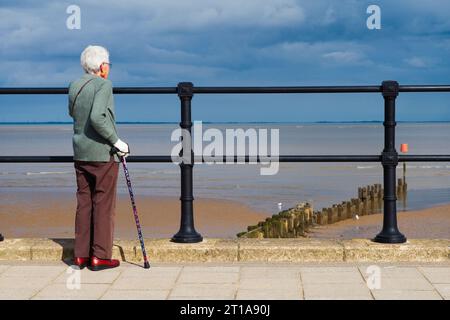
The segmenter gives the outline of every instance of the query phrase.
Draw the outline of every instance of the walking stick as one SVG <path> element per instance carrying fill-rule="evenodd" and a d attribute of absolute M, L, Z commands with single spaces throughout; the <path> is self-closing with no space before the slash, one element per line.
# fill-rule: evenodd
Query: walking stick
<path fill-rule="evenodd" d="M 123 165 L 124 172 L 126 179 L 127 184 L 132 206 L 138 234 L 143 255 L 144 263 L 144 268 L 148 269 L 150 266 L 147 256 L 146 252 L 143 238 L 140 224 L 137 212 L 137 210 L 136 206 L 132 189 L 131 182 L 129 174 L 126 163 L 125 157 L 121 156 L 119 156 L 120 159 Z"/>

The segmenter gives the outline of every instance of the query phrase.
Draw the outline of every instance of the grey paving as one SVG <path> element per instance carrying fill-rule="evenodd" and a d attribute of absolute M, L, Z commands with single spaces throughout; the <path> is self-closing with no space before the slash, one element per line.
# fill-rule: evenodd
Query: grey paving
<path fill-rule="evenodd" d="M 149 271 L 135 264 L 122 263 L 119 268 L 95 272 L 84 269 L 80 271 L 61 262 L 42 262 L 9 261 L 0 263 L 0 299 L 142 299 L 156 300 L 175 299 L 204 300 L 208 299 L 245 300 L 259 299 L 263 300 L 344 299 L 450 299 L 450 263 L 430 263 L 415 265 L 403 263 L 376 265 L 342 263 L 328 264 L 251 263 L 195 264 L 154 264 Z"/>

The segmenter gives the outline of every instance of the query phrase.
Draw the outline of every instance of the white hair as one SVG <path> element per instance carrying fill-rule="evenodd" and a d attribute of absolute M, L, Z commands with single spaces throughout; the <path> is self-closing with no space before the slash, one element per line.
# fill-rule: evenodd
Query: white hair
<path fill-rule="evenodd" d="M 107 49 L 101 46 L 91 45 L 85 48 L 81 54 L 80 61 L 81 61 L 81 65 L 86 73 L 94 74 L 98 72 L 102 63 L 109 63 L 109 53 Z"/>

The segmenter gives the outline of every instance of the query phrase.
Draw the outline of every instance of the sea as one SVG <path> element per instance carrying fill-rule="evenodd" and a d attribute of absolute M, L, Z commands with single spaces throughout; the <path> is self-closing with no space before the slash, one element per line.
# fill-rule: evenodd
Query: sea
<path fill-rule="evenodd" d="M 258 210 L 272 214 L 305 201 L 310 202 L 316 210 L 356 197 L 358 187 L 383 182 L 383 171 L 380 163 L 279 163 L 278 173 L 271 175 L 261 175 L 261 168 L 268 166 L 261 164 L 213 164 L 195 163 L 194 168 L 194 199 L 205 198 L 214 198 L 238 201 Z M 382 152 L 384 143 L 384 128 L 380 122 L 324 123 L 202 123 L 202 136 L 209 128 L 222 133 L 225 140 L 227 129 L 254 129 L 258 133 L 267 131 L 269 143 L 271 130 L 278 129 L 279 153 L 285 155 L 378 155 Z M 72 156 L 73 123 L 0 123 L 0 149 L 3 156 Z M 72 194 L 77 190 L 73 163 L 0 163 L 0 194 L 36 190 L 48 192 L 49 196 L 58 197 L 61 193 Z M 406 181 L 408 185 L 407 199 L 398 204 L 398 210 L 414 210 L 450 203 L 450 162 L 407 162 L 406 167 Z M 406 143 L 409 147 L 408 154 L 421 155 L 450 154 L 450 122 L 397 122 L 396 147 L 400 154 L 400 144 Z M 178 142 L 170 140 L 174 130 L 179 128 L 179 123 L 117 123 L 119 137 L 130 145 L 132 155 L 170 155 Z M 135 194 L 153 196 L 180 196 L 180 166 L 174 163 L 137 163 L 129 162 L 128 166 Z M 123 171 L 119 171 L 118 193 L 128 193 Z M 397 167 L 397 178 L 403 177 L 403 162 Z M 203 148 L 212 142 L 204 140 Z"/>

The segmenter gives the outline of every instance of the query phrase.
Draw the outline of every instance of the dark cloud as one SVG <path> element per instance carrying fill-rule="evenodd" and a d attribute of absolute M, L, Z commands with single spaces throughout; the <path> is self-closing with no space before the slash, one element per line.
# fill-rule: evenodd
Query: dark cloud
<path fill-rule="evenodd" d="M 75 3 L 81 7 L 81 30 L 66 29 L 67 8 L 73 2 L 57 1 L 2 1 L 0 7 L 0 86 L 64 86 L 80 74 L 79 54 L 87 44 L 100 44 L 109 48 L 114 65 L 111 78 L 116 85 L 174 85 L 179 81 L 188 80 L 205 85 L 360 84 L 374 84 L 386 79 L 396 79 L 404 83 L 447 83 L 449 78 L 450 30 L 450 2 L 441 0 L 421 1 L 416 0 L 376 1 L 382 11 L 382 30 L 370 30 L 366 29 L 367 7 L 374 1 L 348 0 L 339 1 L 325 0 L 308 1 L 282 0 L 174 1 L 162 0 L 94 1 L 82 0 Z"/>

